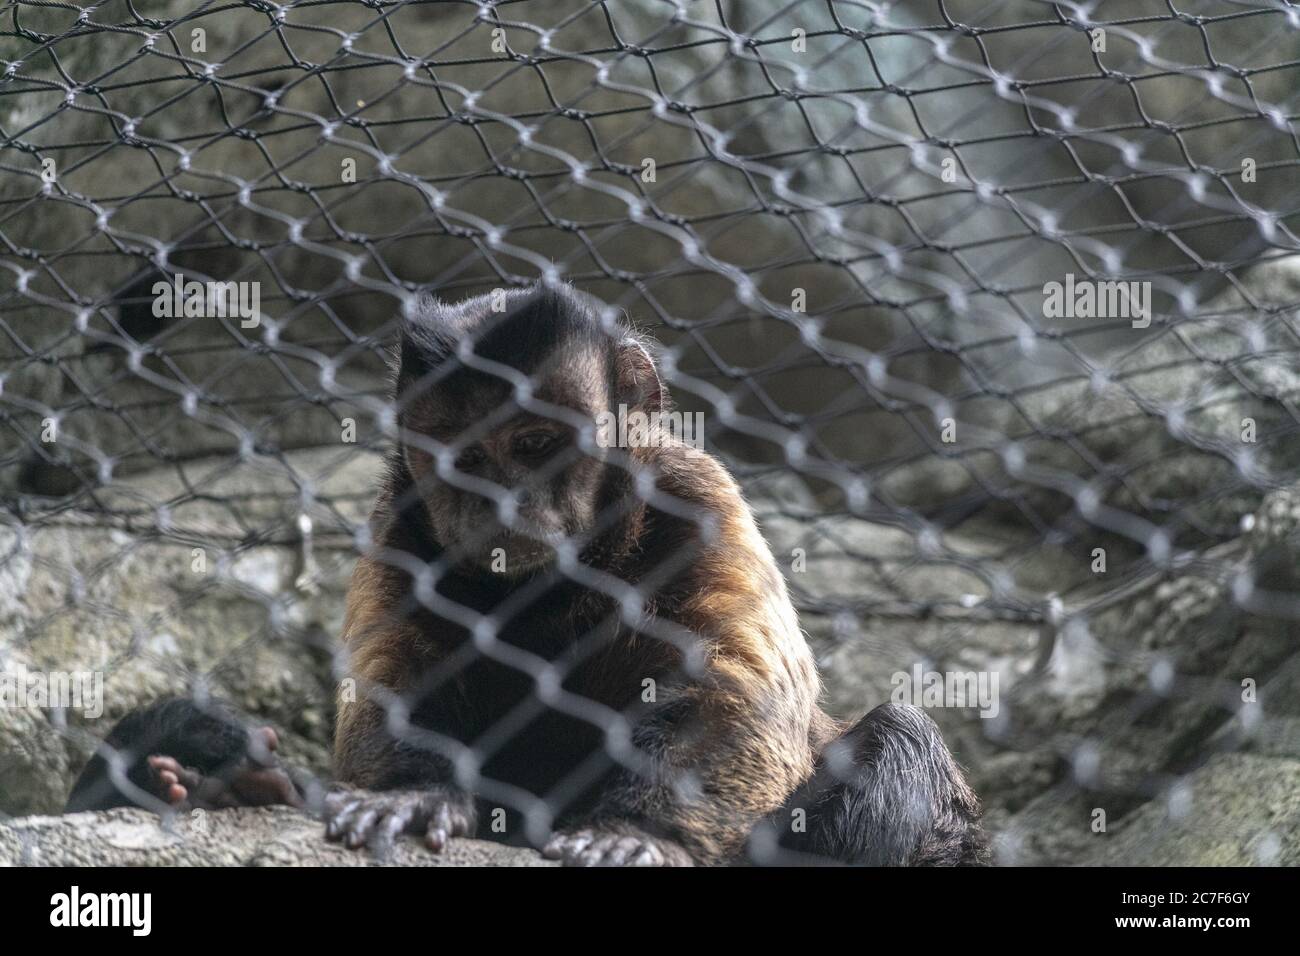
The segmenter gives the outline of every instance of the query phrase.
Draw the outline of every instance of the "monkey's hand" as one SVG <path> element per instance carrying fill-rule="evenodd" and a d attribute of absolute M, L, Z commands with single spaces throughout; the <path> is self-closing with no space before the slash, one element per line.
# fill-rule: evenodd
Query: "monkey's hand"
<path fill-rule="evenodd" d="M 544 847 L 543 854 L 547 859 L 561 860 L 565 866 L 693 866 L 693 860 L 684 848 L 671 840 L 652 835 L 631 824 L 606 822 L 588 827 L 564 832 L 556 835 Z"/>
<path fill-rule="evenodd" d="M 266 806 L 280 804 L 297 807 L 303 806 L 303 798 L 290 772 L 277 763 L 261 764 L 245 759 L 216 773 L 205 773 L 196 768 L 186 767 L 173 758 L 165 755 L 151 755 L 148 760 L 155 794 L 181 812 L 197 808 L 211 810 L 238 807 Z"/>
<path fill-rule="evenodd" d="M 325 796 L 326 839 L 341 842 L 352 849 L 368 844 L 377 855 L 386 857 L 398 835 L 405 833 L 422 834 L 427 847 L 434 852 L 441 852 L 451 837 L 473 836 L 476 825 L 473 801 L 468 795 L 448 787 L 437 786 L 429 789 L 376 792 L 338 788 Z"/>

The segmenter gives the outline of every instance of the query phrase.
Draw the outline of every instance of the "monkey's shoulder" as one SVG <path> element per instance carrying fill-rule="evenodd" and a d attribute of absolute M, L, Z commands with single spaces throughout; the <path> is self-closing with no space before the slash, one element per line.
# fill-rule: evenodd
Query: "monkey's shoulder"
<path fill-rule="evenodd" d="M 738 484 L 722 462 L 705 452 L 683 445 L 678 444 L 664 447 L 656 461 L 659 469 L 658 490 L 687 505 L 685 512 L 679 512 L 676 524 L 694 525 L 688 536 L 693 548 L 689 579 L 685 582 L 690 589 L 746 593 L 757 592 L 786 601 L 784 581 Z"/>
<path fill-rule="evenodd" d="M 680 499 L 714 511 L 724 512 L 743 505 L 743 497 L 735 480 L 722 462 L 707 452 L 676 440 L 667 440 L 655 449 L 652 461 L 658 472 L 656 484 L 657 489 Z"/>

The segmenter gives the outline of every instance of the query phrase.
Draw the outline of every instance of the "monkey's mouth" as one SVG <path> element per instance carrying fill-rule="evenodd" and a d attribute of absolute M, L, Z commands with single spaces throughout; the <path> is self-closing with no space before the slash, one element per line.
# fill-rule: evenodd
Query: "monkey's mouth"
<path fill-rule="evenodd" d="M 552 564 L 555 559 L 555 548 L 564 538 L 564 534 L 518 523 L 512 528 L 499 527 L 492 530 L 487 538 L 477 550 L 476 563 L 492 571 L 510 575 L 532 570 Z"/>

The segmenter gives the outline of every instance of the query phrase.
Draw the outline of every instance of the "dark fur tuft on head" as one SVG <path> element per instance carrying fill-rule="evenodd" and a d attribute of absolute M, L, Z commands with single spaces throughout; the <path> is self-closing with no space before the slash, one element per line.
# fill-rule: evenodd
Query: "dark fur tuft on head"
<path fill-rule="evenodd" d="M 488 293 L 451 306 L 430 297 L 421 301 L 413 317 L 403 322 L 398 351 L 396 394 L 400 395 L 438 370 L 448 376 L 463 368 L 456 356 L 460 341 L 469 338 L 476 356 L 530 374 L 560 347 L 608 346 L 612 338 L 619 338 L 627 331 L 621 327 L 609 332 L 601 326 L 598 303 L 565 283 L 548 287 L 539 283 L 524 290 L 506 290 L 504 311 L 493 311 L 495 293 Z"/>
<path fill-rule="evenodd" d="M 601 302 L 567 284 L 548 286 L 537 284 L 524 289 L 506 291 L 503 311 L 493 311 L 493 304 L 500 306 L 499 293 L 489 293 L 450 306 L 429 296 L 421 301 L 413 318 L 404 322 L 398 347 L 394 395 L 399 398 L 443 382 L 454 393 L 473 381 L 501 384 L 501 378 L 470 369 L 456 355 L 461 342 L 467 339 L 473 342 L 473 355 L 530 376 L 555 355 L 589 349 L 608 352 L 612 356 L 613 386 L 618 400 L 650 412 L 671 408 L 667 391 L 659 377 L 649 341 L 638 335 L 621 315 L 612 322 L 603 319 Z"/>

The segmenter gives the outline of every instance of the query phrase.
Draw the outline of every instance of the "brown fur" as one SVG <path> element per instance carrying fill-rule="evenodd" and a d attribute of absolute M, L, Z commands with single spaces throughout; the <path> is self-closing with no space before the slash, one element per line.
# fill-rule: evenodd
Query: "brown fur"
<path fill-rule="evenodd" d="M 499 417 L 493 409 L 513 398 L 497 393 L 482 410 L 456 404 L 471 387 L 489 396 L 496 384 L 472 378 L 441 400 L 422 391 L 403 401 L 410 440 L 390 459 L 388 479 L 371 519 L 376 551 L 359 560 L 350 589 L 343 639 L 360 699 L 339 699 L 335 769 L 343 782 L 376 789 L 452 785 L 452 755 L 467 746 L 480 757 L 485 801 L 501 800 L 492 786 L 503 782 L 554 804 L 556 829 L 589 827 L 622 841 L 652 849 L 646 859 L 715 863 L 738 858 L 751 831 L 811 778 L 820 753 L 843 729 L 819 708 L 820 680 L 779 571 L 734 480 L 715 458 L 679 443 L 636 449 L 618 463 L 588 452 L 559 460 L 547 482 L 514 470 L 500 451 L 533 412 L 516 408 Z M 584 541 L 581 565 L 601 581 L 631 584 L 644 603 L 640 619 L 624 620 L 615 594 L 542 568 L 515 579 L 486 573 L 473 540 L 493 511 L 475 492 L 449 487 L 435 475 L 433 454 L 484 418 L 495 421 L 485 432 L 481 473 L 501 488 L 529 482 L 568 536 Z M 630 336 L 603 353 L 599 344 L 564 347 L 527 371 L 543 401 L 590 417 L 629 393 L 647 411 L 666 407 L 667 399 L 644 344 Z M 563 699 L 542 701 L 529 672 L 549 665 L 563 675 Z M 469 626 L 476 613 L 491 613 L 498 624 L 491 655 L 469 640 Z M 412 727 L 394 736 L 386 726 L 385 709 L 399 700 L 410 710 Z M 600 730 L 630 724 L 634 749 L 623 753 Z M 571 786 L 574 774 L 601 759 L 610 765 L 583 788 Z M 653 475 L 655 493 L 647 502 L 630 490 L 638 472 Z M 421 599 L 414 575 L 436 564 L 441 576 Z M 562 297 L 525 308 L 580 311 L 581 300 Z M 505 740 L 495 730 L 522 713 L 533 713 Z M 598 499 L 615 517 L 607 526 L 593 527 Z M 648 705 L 640 699 L 644 679 L 656 681 L 657 699 Z M 452 316 L 460 333 L 470 323 L 463 305 Z"/>
<path fill-rule="evenodd" d="M 678 624 L 701 638 L 706 672 L 679 699 L 688 701 L 699 732 L 665 750 L 661 758 L 678 774 L 692 773 L 713 799 L 687 803 L 671 798 L 669 780 L 657 791 L 644 793 L 639 801 L 702 862 L 714 862 L 737 854 L 754 821 L 775 809 L 812 771 L 816 742 L 834 723 L 816 707 L 820 683 L 781 576 L 733 480 L 712 456 L 675 445 L 647 457 L 663 470 L 658 489 L 717 516 L 718 532 L 680 582 L 673 600 L 655 606 L 656 617 Z M 422 633 L 410 618 L 393 610 L 403 592 L 402 571 L 369 557 L 359 560 L 350 589 L 342 642 L 350 652 L 350 675 L 366 688 L 377 687 L 396 693 L 409 689 L 419 670 L 411 662 L 435 663 L 439 649 L 436 635 Z M 341 700 L 336 738 L 336 766 L 341 779 L 359 786 L 381 786 L 383 780 L 373 769 L 352 763 L 358 737 L 375 731 L 376 709 Z M 640 654 L 628 654 L 630 644 L 649 641 L 643 636 L 621 634 L 618 653 L 607 652 L 598 659 L 606 672 L 592 675 L 597 683 L 623 688 L 639 686 L 643 675 L 662 668 L 666 661 L 646 662 L 645 649 L 660 658 L 677 658 L 660 647 L 644 647 Z M 392 519 L 383 500 L 376 512 L 381 527 Z M 635 512 L 635 524 L 644 519 L 644 504 Z M 593 690 L 596 699 L 616 696 Z"/>

